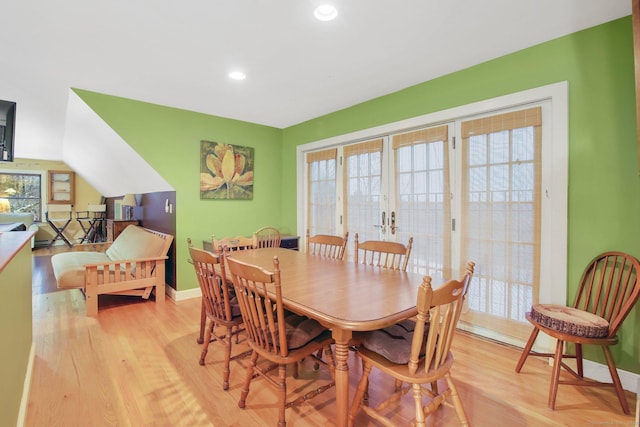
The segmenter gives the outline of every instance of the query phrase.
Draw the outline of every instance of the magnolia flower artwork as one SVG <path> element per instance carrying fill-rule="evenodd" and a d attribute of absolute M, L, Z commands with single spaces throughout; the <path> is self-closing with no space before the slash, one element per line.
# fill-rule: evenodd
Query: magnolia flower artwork
<path fill-rule="evenodd" d="M 248 200 L 253 198 L 254 148 L 207 141 L 201 141 L 200 194 L 201 199 L 225 199 Z"/>

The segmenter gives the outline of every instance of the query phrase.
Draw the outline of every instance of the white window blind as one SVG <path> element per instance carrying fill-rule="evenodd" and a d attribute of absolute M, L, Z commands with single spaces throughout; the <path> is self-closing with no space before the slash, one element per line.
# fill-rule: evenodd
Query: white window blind
<path fill-rule="evenodd" d="M 336 214 L 336 171 L 337 149 L 331 149 L 308 153 L 306 157 L 308 170 L 308 190 L 307 224 L 311 235 L 320 234 L 336 234 L 336 228 L 335 220 Z"/>
<path fill-rule="evenodd" d="M 461 260 L 475 260 L 477 267 L 468 297 L 469 312 L 463 314 L 463 321 L 524 340 L 530 329 L 523 316 L 537 300 L 540 274 L 540 219 L 542 114 L 540 107 L 532 108 L 463 122 L 461 126 L 462 142 L 462 167 Z"/>
<path fill-rule="evenodd" d="M 354 233 L 358 233 L 360 241 L 380 239 L 379 228 L 373 227 L 381 224 L 381 211 L 380 207 L 382 172 L 382 159 L 383 139 L 376 139 L 345 146 L 343 150 L 344 160 L 343 164 L 344 174 L 344 192 L 345 214 L 344 229 Z M 348 256 L 353 256 L 349 251 Z"/>
<path fill-rule="evenodd" d="M 448 125 L 434 127 L 398 134 L 392 136 L 392 145 L 395 161 L 395 213 L 398 226 L 397 232 L 397 241 L 406 243 L 410 236 L 414 238 L 412 253 L 408 270 L 427 275 L 444 274 L 446 278 L 451 276 L 451 224 Z"/>

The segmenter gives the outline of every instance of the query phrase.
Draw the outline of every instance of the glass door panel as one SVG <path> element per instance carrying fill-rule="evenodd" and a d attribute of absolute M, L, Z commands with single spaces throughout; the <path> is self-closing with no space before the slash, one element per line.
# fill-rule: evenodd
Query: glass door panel
<path fill-rule="evenodd" d="M 408 269 L 419 274 L 430 275 L 448 273 L 451 265 L 451 203 L 449 155 L 449 146 L 448 137 L 450 133 L 448 124 L 394 135 L 391 137 L 393 162 L 392 187 L 394 193 L 390 207 L 391 222 L 389 238 L 405 244 L 413 237 L 413 247 Z"/>
<path fill-rule="evenodd" d="M 344 210 L 345 214 L 344 225 L 354 239 L 357 232 L 361 241 L 382 239 L 386 232 L 386 212 L 383 205 L 384 199 L 382 180 L 383 166 L 383 139 L 378 139 L 345 146 L 343 151 L 344 161 Z M 347 251 L 347 257 L 351 260 L 353 256 L 352 251 Z"/>

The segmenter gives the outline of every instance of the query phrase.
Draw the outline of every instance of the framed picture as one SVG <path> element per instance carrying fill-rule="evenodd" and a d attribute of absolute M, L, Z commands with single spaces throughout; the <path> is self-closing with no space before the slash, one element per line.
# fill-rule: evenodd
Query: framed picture
<path fill-rule="evenodd" d="M 201 170 L 200 177 L 200 199 L 252 200 L 253 196 L 254 152 L 254 148 L 220 143 L 202 140 L 200 147 Z"/>

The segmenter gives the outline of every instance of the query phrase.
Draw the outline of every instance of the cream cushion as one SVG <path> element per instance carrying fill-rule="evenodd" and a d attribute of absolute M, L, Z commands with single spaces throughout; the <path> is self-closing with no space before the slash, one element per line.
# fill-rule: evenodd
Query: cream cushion
<path fill-rule="evenodd" d="M 11 223 L 23 223 L 26 229 L 37 233 L 39 229 L 38 225 L 34 223 L 34 218 L 32 213 L 20 212 L 5 212 L 0 214 L 0 224 Z M 31 248 L 33 249 L 35 245 L 35 233 L 31 240 Z"/>
<path fill-rule="evenodd" d="M 161 237 L 147 231 L 143 228 L 135 225 L 128 225 L 106 251 L 106 255 L 112 260 L 120 260 L 153 257 L 164 255 L 163 250 L 166 241 Z"/>
<path fill-rule="evenodd" d="M 84 288 L 85 284 L 85 264 L 112 262 L 107 255 L 101 252 L 69 252 L 57 254 L 52 257 L 52 265 L 54 274 L 58 284 L 58 288 Z"/>
<path fill-rule="evenodd" d="M 0 213 L 0 223 L 10 223 L 19 222 L 24 224 L 27 229 L 33 224 L 34 218 L 32 213 L 20 212 L 7 212 L 5 213 Z"/>

